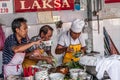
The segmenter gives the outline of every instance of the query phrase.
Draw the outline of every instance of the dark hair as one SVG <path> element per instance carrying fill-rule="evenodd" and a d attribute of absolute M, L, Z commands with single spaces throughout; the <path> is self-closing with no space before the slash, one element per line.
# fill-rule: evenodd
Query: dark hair
<path fill-rule="evenodd" d="M 25 22 L 26 24 L 27 20 L 22 17 L 18 18 L 17 18 L 13 20 L 12 25 L 12 29 L 13 33 L 16 33 L 16 28 L 20 28 L 21 24 L 21 23 Z"/>
<path fill-rule="evenodd" d="M 53 31 L 53 28 L 48 25 L 45 25 L 41 27 L 39 33 L 39 35 L 41 35 L 42 31 L 44 35 L 46 35 L 48 31 L 49 30 Z"/>

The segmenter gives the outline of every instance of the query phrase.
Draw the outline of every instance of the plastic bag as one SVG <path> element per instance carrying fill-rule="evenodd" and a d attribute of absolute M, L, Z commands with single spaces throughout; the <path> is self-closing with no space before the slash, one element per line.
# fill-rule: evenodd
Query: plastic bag
<path fill-rule="evenodd" d="M 5 35 L 1 26 L 0 24 L 0 51 L 3 49 L 5 40 Z"/>

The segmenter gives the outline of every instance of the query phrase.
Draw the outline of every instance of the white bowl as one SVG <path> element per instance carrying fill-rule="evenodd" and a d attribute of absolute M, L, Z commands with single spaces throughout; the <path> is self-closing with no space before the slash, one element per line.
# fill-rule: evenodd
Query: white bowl
<path fill-rule="evenodd" d="M 53 66 L 50 64 L 41 64 L 40 66 L 50 68 Z"/>
<path fill-rule="evenodd" d="M 49 79 L 48 72 L 47 70 L 43 70 L 43 71 L 36 72 L 35 75 L 35 80 L 48 80 Z"/>
<path fill-rule="evenodd" d="M 78 73 L 84 70 L 80 69 L 70 69 L 69 72 L 72 73 Z"/>
<path fill-rule="evenodd" d="M 83 71 L 80 69 L 70 69 L 69 72 L 70 72 L 70 76 L 71 78 L 76 80 L 78 77 L 79 72 Z"/>
<path fill-rule="evenodd" d="M 87 73 L 85 72 L 80 72 L 79 75 L 80 76 L 84 79 L 88 78 L 87 77 Z"/>
<path fill-rule="evenodd" d="M 51 80 L 64 80 L 65 75 L 61 73 L 52 73 L 49 75 L 50 79 Z"/>

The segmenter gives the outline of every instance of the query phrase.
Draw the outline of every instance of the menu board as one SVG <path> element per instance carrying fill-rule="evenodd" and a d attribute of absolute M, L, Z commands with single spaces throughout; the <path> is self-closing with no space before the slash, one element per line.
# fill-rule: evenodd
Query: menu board
<path fill-rule="evenodd" d="M 43 12 L 38 12 L 38 23 L 53 23 L 54 22 L 53 19 L 52 12 L 50 11 L 47 11 Z"/>

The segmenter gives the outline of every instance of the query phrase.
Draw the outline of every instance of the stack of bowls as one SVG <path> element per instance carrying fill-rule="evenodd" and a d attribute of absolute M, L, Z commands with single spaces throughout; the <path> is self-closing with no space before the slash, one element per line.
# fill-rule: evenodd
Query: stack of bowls
<path fill-rule="evenodd" d="M 47 70 L 43 70 L 43 71 L 36 72 L 35 75 L 35 80 L 49 80 L 48 73 L 48 71 Z"/>
<path fill-rule="evenodd" d="M 65 75 L 61 73 L 52 73 L 49 75 L 50 79 L 51 80 L 64 80 Z"/>

